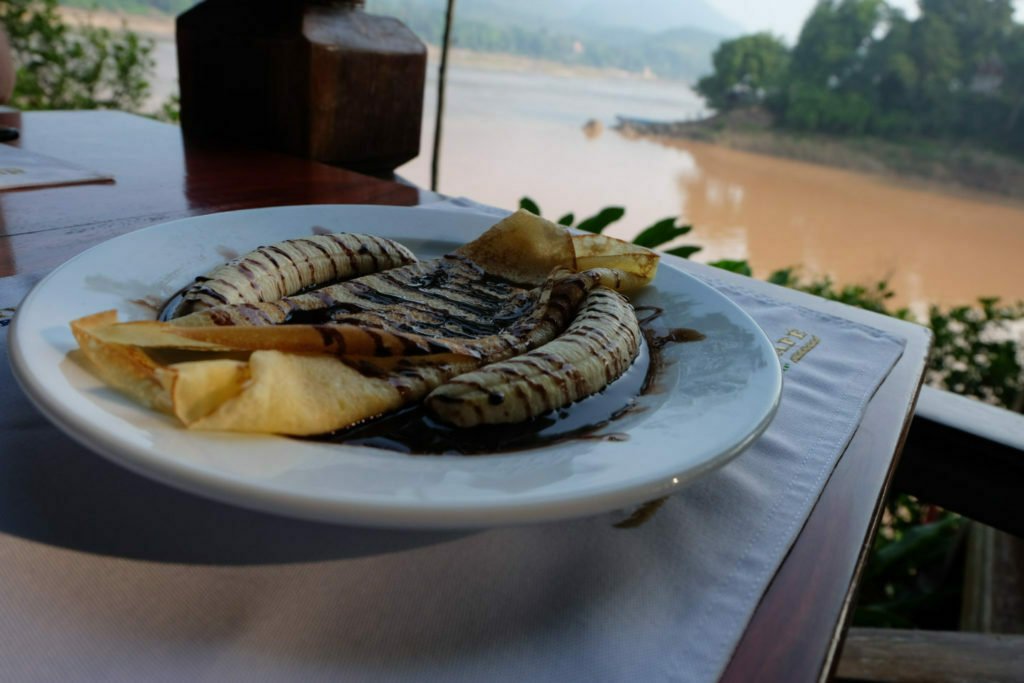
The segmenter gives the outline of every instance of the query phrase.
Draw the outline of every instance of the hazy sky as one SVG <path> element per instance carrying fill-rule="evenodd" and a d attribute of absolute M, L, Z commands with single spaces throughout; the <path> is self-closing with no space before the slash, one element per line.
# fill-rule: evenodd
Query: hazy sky
<path fill-rule="evenodd" d="M 747 30 L 754 31 L 767 30 L 784 37 L 790 44 L 794 41 L 803 22 L 815 4 L 817 0 L 708 0 L 709 4 L 713 5 L 729 18 L 735 21 Z M 910 17 L 916 16 L 917 0 L 888 0 L 891 5 L 904 9 Z M 1017 21 L 1024 21 L 1024 0 L 1014 0 L 1015 14 Z"/>

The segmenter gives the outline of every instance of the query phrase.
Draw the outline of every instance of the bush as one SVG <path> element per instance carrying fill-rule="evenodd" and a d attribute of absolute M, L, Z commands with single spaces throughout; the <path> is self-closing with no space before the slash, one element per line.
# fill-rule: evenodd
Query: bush
<path fill-rule="evenodd" d="M 981 298 L 977 306 L 960 306 L 944 311 L 934 306 L 930 309 L 929 322 L 935 336 L 935 345 L 929 364 L 928 377 L 931 384 L 1018 412 L 1024 412 L 1024 363 L 1019 342 L 1014 335 L 1013 324 L 1024 319 L 1024 302 L 1013 305 L 1001 305 L 998 298 Z"/>
<path fill-rule="evenodd" d="M 1024 302 L 1013 304 L 1001 304 L 999 298 L 979 298 L 976 305 L 944 308 L 931 306 L 927 322 L 935 337 L 926 377 L 929 385 L 973 398 L 1017 412 L 1024 412 L 1024 347 L 1021 342 L 1019 324 L 1024 318 Z M 869 286 L 857 285 L 836 286 L 829 276 L 808 280 L 801 279 L 794 267 L 773 272 L 768 278 L 771 282 L 858 307 L 912 321 L 913 317 L 906 308 L 892 310 L 888 303 L 894 295 L 886 280 Z"/>
<path fill-rule="evenodd" d="M 65 23 L 57 12 L 58 0 L 5 0 L 0 6 L 0 22 L 9 34 L 18 67 L 16 83 L 11 105 L 24 109 L 117 109 L 134 112 L 141 111 L 149 94 L 149 83 L 154 67 L 152 56 L 153 42 L 127 30 L 117 31 L 85 25 L 71 26 Z"/>

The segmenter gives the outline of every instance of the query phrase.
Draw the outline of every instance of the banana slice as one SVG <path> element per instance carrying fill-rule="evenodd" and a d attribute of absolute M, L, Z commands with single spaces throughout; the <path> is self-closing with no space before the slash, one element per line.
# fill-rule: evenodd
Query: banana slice
<path fill-rule="evenodd" d="M 275 301 L 316 285 L 355 277 L 413 263 L 417 259 L 405 246 L 391 240 L 364 234 L 340 233 L 288 240 L 269 246 L 263 246 L 229 262 L 200 277 L 182 293 L 181 302 L 171 314 L 173 318 L 224 304 L 239 304 Z"/>
<path fill-rule="evenodd" d="M 641 333 L 634 311 L 622 295 L 606 287 L 596 286 L 588 294 L 581 309 L 564 334 L 554 340 L 527 353 L 459 376 L 431 392 L 426 399 L 427 408 L 441 420 L 459 427 L 471 427 L 484 424 L 521 422 L 567 405 L 601 390 L 625 371 L 635 359 L 639 349 Z"/>

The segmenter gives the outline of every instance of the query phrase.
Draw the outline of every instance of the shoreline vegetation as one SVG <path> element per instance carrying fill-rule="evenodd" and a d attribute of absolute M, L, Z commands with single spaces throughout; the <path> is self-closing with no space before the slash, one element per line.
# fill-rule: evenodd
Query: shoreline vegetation
<path fill-rule="evenodd" d="M 741 151 L 784 158 L 874 175 L 897 178 L 902 182 L 932 190 L 975 193 L 982 192 L 1016 200 L 1024 200 L 1024 159 L 997 153 L 986 147 L 967 141 L 958 143 L 926 139 L 899 142 L 868 136 L 848 136 L 790 131 L 777 127 L 771 114 L 760 106 L 731 110 L 694 121 L 654 121 L 621 117 L 613 128 L 626 137 L 670 141 L 690 140 L 723 146 Z"/>
<path fill-rule="evenodd" d="M 765 31 L 723 41 L 712 55 L 713 72 L 697 81 L 696 89 L 719 115 L 695 124 L 639 125 L 631 132 L 695 138 L 739 148 L 907 178 L 915 178 L 1017 198 L 1024 197 L 1024 25 L 1015 21 L 1011 0 L 921 0 L 914 18 L 884 0 L 819 0 L 805 21 L 793 46 Z"/>

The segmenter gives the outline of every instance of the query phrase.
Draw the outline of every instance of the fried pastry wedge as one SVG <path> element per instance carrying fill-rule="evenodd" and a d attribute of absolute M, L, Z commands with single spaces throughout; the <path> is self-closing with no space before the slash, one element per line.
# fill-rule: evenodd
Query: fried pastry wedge
<path fill-rule="evenodd" d="M 71 327 L 82 350 L 104 382 L 150 407 L 172 414 L 189 428 L 306 435 L 338 430 L 416 402 L 458 375 L 541 348 L 562 334 L 597 287 L 630 292 L 652 281 L 657 265 L 656 253 L 600 235 L 575 236 L 551 222 L 521 211 L 498 223 L 480 237 L 441 259 L 413 264 L 401 251 L 386 270 L 274 300 L 188 308 L 193 311 L 167 322 L 116 322 L 115 312 L 105 312 L 74 321 Z M 168 362 L 167 349 L 185 353 L 189 357 Z M 360 249 L 349 236 L 342 240 L 350 249 Z"/>

